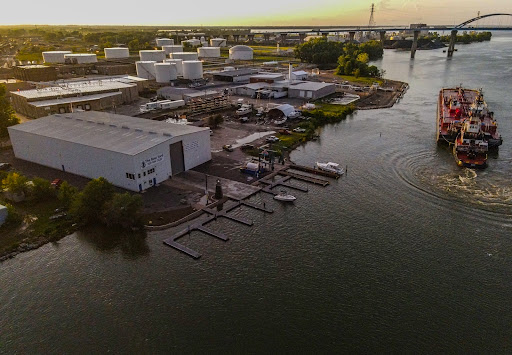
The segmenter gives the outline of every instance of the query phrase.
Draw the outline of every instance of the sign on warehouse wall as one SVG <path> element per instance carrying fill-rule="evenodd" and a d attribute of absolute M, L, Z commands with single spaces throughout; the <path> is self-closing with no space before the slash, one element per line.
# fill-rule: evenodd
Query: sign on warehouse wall
<path fill-rule="evenodd" d="M 152 157 L 146 159 L 142 161 L 141 165 L 141 169 L 145 169 L 145 168 L 150 166 L 161 162 L 162 160 L 163 162 L 164 154 L 159 154 L 159 155 Z"/>

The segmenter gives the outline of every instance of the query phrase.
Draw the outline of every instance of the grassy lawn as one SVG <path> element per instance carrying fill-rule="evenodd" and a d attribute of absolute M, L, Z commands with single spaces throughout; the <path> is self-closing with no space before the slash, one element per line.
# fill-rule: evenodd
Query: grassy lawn
<path fill-rule="evenodd" d="M 365 86 L 370 86 L 375 82 L 379 83 L 379 85 L 383 85 L 384 80 L 380 79 L 381 78 L 367 77 L 360 77 L 356 78 L 355 76 L 341 75 L 336 75 L 346 81 L 367 85 Z"/>
<path fill-rule="evenodd" d="M 20 54 L 16 55 L 16 59 L 20 61 L 41 61 L 43 60 L 42 55 L 42 53 L 28 53 L 26 54 Z"/>

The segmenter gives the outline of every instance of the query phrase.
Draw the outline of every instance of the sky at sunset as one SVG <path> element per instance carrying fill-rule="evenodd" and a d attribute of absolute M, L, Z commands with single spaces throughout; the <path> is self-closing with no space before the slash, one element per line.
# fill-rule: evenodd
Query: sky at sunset
<path fill-rule="evenodd" d="M 223 25 L 227 26 L 242 25 L 310 25 L 314 26 L 325 25 L 368 25 L 371 1 L 361 0 L 260 0 L 256 1 L 210 0 L 193 0 L 189 1 L 169 0 L 136 1 L 132 0 L 98 0 L 76 1 L 51 0 L 39 1 L 29 0 L 20 2 L 16 1 L 4 1 L 1 7 L 0 24 L 94 24 L 159 25 Z M 503 13 L 512 13 L 512 0 L 391 0 L 374 1 L 376 11 L 374 17 L 377 25 L 397 25 L 413 23 L 442 24 L 456 24 L 477 16 L 478 10 L 483 14 L 498 12 Z"/>

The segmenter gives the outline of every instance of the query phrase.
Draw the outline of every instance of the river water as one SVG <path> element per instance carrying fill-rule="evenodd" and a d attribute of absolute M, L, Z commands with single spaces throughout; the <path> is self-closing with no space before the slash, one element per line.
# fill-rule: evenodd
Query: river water
<path fill-rule="evenodd" d="M 146 239 L 126 241 L 122 238 L 107 238 L 99 232 L 78 233 L 0 264 L 0 353 L 115 353 L 294 352 L 405 352 L 426 353 L 449 352 L 512 352 L 512 182 L 512 128 L 510 96 L 512 85 L 512 35 L 495 35 L 491 42 L 459 46 L 453 60 L 447 60 L 441 50 L 418 52 L 413 62 L 407 52 L 386 51 L 383 59 L 376 64 L 386 70 L 387 77 L 408 82 L 411 87 L 401 102 L 391 109 L 360 111 L 341 123 L 322 128 L 320 139 L 297 149 L 291 156 L 296 163 L 311 165 L 316 161 L 336 161 L 348 166 L 347 175 L 325 188 L 310 185 L 308 193 L 296 192 L 296 205 L 282 205 L 261 194 L 252 199 L 273 207 L 277 213 L 266 215 L 244 208 L 234 213 L 255 221 L 253 228 L 220 219 L 210 226 L 232 238 L 226 243 L 196 232 L 180 241 L 203 254 L 198 262 L 162 244 L 162 240 L 174 231 L 151 233 Z M 449 149 L 435 144 L 436 99 L 440 87 L 462 84 L 468 87 L 483 87 L 488 104 L 495 112 L 504 141 L 498 154 L 492 157 L 486 170 L 475 172 L 457 167 Z"/>

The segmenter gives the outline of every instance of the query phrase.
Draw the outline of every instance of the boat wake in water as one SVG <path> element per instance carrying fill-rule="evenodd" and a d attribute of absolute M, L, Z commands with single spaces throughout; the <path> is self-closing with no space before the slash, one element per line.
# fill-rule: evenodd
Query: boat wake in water
<path fill-rule="evenodd" d="M 481 206 L 485 209 L 489 208 L 494 212 L 499 212 L 512 213 L 512 188 L 503 177 L 503 183 L 497 183 L 496 177 L 491 184 L 486 178 L 479 179 L 478 173 L 472 169 L 465 169 L 459 173 L 450 173 L 431 177 L 431 183 L 443 190 L 448 194 L 458 198 L 462 198 L 468 202 L 477 204 Z"/>

